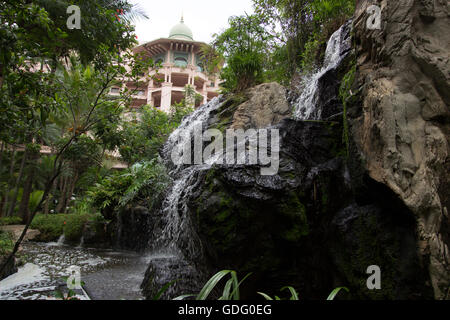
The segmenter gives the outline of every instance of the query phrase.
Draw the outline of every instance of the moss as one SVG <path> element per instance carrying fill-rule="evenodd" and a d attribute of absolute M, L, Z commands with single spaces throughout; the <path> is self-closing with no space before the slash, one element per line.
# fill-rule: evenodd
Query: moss
<path fill-rule="evenodd" d="M 287 219 L 286 223 L 289 227 L 281 234 L 282 238 L 288 241 L 292 242 L 296 242 L 300 240 L 300 238 L 308 234 L 309 232 L 309 227 L 307 221 L 306 210 L 305 206 L 301 203 L 299 198 L 296 193 L 292 191 L 288 196 L 286 200 L 281 203 L 280 207 L 280 211 Z"/>
<path fill-rule="evenodd" d="M 350 69 L 347 74 L 343 77 L 339 91 L 339 95 L 342 100 L 343 106 L 343 127 L 342 140 L 345 145 L 346 149 L 346 156 L 348 159 L 349 153 L 349 132 L 347 114 L 347 107 L 349 100 L 353 95 L 351 89 L 354 84 L 355 80 L 356 70 L 356 63 L 357 62 L 353 61 Z"/>
<path fill-rule="evenodd" d="M 229 127 L 232 122 L 234 114 L 238 106 L 248 100 L 248 98 L 245 94 L 242 93 L 238 94 L 234 94 L 229 96 L 225 101 L 217 112 L 218 121 L 213 127 L 219 130 L 223 133 Z"/>
<path fill-rule="evenodd" d="M 357 240 L 358 246 L 355 248 L 348 248 L 348 254 L 347 258 L 341 260 L 341 265 L 348 281 L 350 287 L 354 287 L 351 291 L 355 294 L 357 298 L 364 299 L 368 298 L 373 299 L 387 299 L 391 300 L 396 299 L 396 292 L 397 282 L 399 278 L 398 269 L 398 261 L 397 257 L 400 251 L 400 247 L 399 240 L 393 237 L 386 238 L 383 228 L 380 224 L 376 215 L 364 213 L 357 219 L 356 219 L 352 228 L 356 230 L 354 236 Z M 368 290 L 366 282 L 370 275 L 366 273 L 367 267 L 371 265 L 376 265 L 380 267 L 381 271 L 381 290 Z"/>

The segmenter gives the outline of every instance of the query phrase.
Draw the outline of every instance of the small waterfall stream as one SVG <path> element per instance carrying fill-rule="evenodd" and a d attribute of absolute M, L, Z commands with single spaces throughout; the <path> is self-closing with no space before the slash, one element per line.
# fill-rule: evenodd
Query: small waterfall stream
<path fill-rule="evenodd" d="M 323 65 L 320 69 L 304 77 L 300 85 L 301 93 L 299 97 L 294 103 L 294 118 L 297 120 L 317 120 L 321 119 L 322 109 L 317 107 L 318 92 L 319 86 L 319 79 L 325 75 L 329 71 L 337 67 L 340 63 L 345 55 L 341 55 L 341 46 L 344 27 L 343 26 L 336 31 L 335 31 L 328 41 Z"/>

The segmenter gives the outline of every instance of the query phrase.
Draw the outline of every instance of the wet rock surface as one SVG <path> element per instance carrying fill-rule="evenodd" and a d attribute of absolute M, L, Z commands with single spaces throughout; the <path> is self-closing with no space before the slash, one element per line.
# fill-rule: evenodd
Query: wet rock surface
<path fill-rule="evenodd" d="M 338 91 L 343 78 L 351 68 L 353 55 L 350 51 L 349 25 L 345 24 L 329 41 L 324 67 L 311 77 L 314 81 L 313 85 L 303 86 L 299 99 L 281 90 L 276 105 L 289 105 L 296 120 L 281 117 L 277 108 L 266 107 L 265 112 L 274 112 L 273 116 L 265 114 L 264 118 L 278 120 L 260 122 L 267 124 L 267 128 L 280 130 L 279 170 L 272 176 L 261 175 L 261 164 L 250 164 L 247 158 L 243 164 L 226 165 L 217 161 L 201 165 L 170 165 L 170 152 L 176 145 L 176 132 L 164 148 L 163 157 L 168 164 L 174 181 L 161 210 L 155 213 L 155 224 L 151 231 L 155 238 L 161 240 L 159 249 L 171 247 L 173 256 L 151 260 L 142 285 L 146 299 L 151 299 L 159 287 L 181 276 L 186 281 L 165 294 L 163 298 L 172 298 L 179 295 L 198 291 L 208 278 L 220 269 L 232 269 L 237 271 L 241 278 L 252 272 L 242 289 L 242 298 L 256 298 L 257 290 L 274 295 L 285 285 L 294 286 L 305 299 L 324 299 L 332 289 L 338 286 L 347 286 L 351 292 L 342 298 L 373 299 L 433 299 L 433 288 L 426 264 L 416 250 L 422 239 L 418 236 L 414 210 L 388 184 L 380 183 L 363 162 L 353 139 L 358 139 L 358 134 L 353 131 L 348 136 L 342 114 L 344 108 Z M 221 97 L 208 105 L 202 107 L 184 121 L 181 128 L 192 130 L 194 121 L 203 121 L 202 129 L 215 128 L 223 132 L 239 122 L 239 128 L 259 128 L 250 113 L 260 107 L 249 104 L 249 93 L 238 96 Z M 382 271 L 382 290 L 369 290 L 365 284 L 369 276 L 365 271 L 372 265 L 378 265 Z M 269 88 L 261 86 L 253 89 L 265 92 Z M 384 143 L 374 136 L 373 143 Z M 369 152 L 378 152 L 377 144 Z M 302 100 L 309 105 L 298 105 Z"/>
<path fill-rule="evenodd" d="M 403 0 L 399 1 L 379 1 L 382 14 L 381 29 L 368 31 L 366 24 L 368 17 L 366 10 L 372 1 L 358 1 L 355 16 L 355 38 L 357 61 L 356 81 L 353 89 L 354 97 L 348 108 L 349 122 L 352 136 L 355 143 L 353 159 L 358 159 L 370 177 L 386 186 L 402 200 L 417 221 L 418 247 L 421 262 L 427 270 L 437 299 L 449 299 L 450 270 L 449 251 L 450 242 L 449 197 L 450 94 L 450 37 L 448 31 L 450 19 L 448 3 L 437 0 L 424 1 Z"/>

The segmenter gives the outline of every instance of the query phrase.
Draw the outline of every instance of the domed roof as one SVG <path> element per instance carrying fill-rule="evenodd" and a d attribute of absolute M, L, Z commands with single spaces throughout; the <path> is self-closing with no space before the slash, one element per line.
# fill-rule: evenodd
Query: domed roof
<path fill-rule="evenodd" d="M 192 32 L 190 28 L 184 24 L 184 20 L 182 16 L 180 23 L 174 26 L 170 31 L 169 38 L 172 38 L 184 40 L 188 40 L 193 41 L 193 36 Z"/>

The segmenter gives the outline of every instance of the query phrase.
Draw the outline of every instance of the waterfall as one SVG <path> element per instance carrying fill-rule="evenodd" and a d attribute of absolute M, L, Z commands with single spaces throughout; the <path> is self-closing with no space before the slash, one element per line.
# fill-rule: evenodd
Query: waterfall
<path fill-rule="evenodd" d="M 163 202 L 161 213 L 161 220 L 163 225 L 159 234 L 152 245 L 153 249 L 159 249 L 165 252 L 178 252 L 181 245 L 186 253 L 187 247 L 190 256 L 198 255 L 194 244 L 195 240 L 188 236 L 183 238 L 190 226 L 189 217 L 186 216 L 186 210 L 184 201 L 184 197 L 189 194 L 193 187 L 189 181 L 197 171 L 209 169 L 210 165 L 176 165 L 169 173 L 175 180 Z M 169 137 L 163 148 L 163 158 L 169 168 L 171 167 L 171 161 L 170 156 L 173 149 L 178 147 L 187 140 L 182 138 L 188 136 L 188 142 L 193 134 L 195 124 L 201 122 L 204 126 L 212 111 L 220 107 L 221 103 L 219 98 L 214 98 L 213 100 L 197 109 L 191 114 L 184 119 L 180 125 Z"/>
<path fill-rule="evenodd" d="M 202 123 L 202 130 L 208 129 L 208 121 L 214 118 L 214 112 L 222 106 L 223 101 L 222 97 L 217 97 L 185 117 L 180 125 L 169 137 L 162 150 L 161 155 L 170 175 L 174 180 L 165 197 L 160 210 L 155 213 L 157 222 L 153 228 L 152 234 L 146 259 L 149 264 L 146 277 L 142 285 L 144 290 L 153 290 L 150 288 L 161 288 L 171 280 L 179 279 L 163 297 L 170 298 L 175 295 L 194 292 L 199 289 L 209 275 L 202 269 L 205 261 L 202 243 L 198 236 L 187 206 L 189 196 L 198 188 L 195 184 L 201 171 L 209 169 L 218 160 L 214 158 L 206 159 L 206 164 L 174 164 L 170 156 L 174 150 L 182 150 L 185 143 L 192 143 L 193 134 L 198 123 Z M 320 119 L 321 111 L 317 110 L 315 106 L 319 80 L 326 72 L 337 67 L 343 58 L 341 44 L 343 36 L 342 28 L 333 34 L 328 42 L 323 67 L 317 72 L 305 78 L 302 83 L 303 89 L 301 96 L 295 101 L 295 118 L 300 120 L 311 119 Z"/>
<path fill-rule="evenodd" d="M 197 109 L 191 114 L 184 118 L 181 124 L 169 137 L 163 148 L 162 153 L 163 160 L 170 171 L 170 175 L 174 180 L 166 195 L 161 208 L 158 213 L 159 219 L 158 227 L 154 230 L 154 235 L 149 245 L 149 249 L 146 259 L 154 273 L 153 281 L 161 287 L 175 278 L 183 280 L 177 282 L 166 292 L 167 296 L 180 292 L 185 293 L 193 290 L 197 290 L 196 285 L 202 284 L 201 274 L 195 265 L 202 256 L 201 242 L 197 237 L 186 208 L 186 198 L 195 187 L 192 181 L 198 171 L 210 168 L 209 164 L 197 165 L 173 165 L 171 158 L 172 150 L 189 141 L 194 131 L 194 126 L 200 122 L 205 126 L 210 117 L 210 113 L 221 106 L 221 99 L 218 97 Z"/>
<path fill-rule="evenodd" d="M 300 85 L 301 95 L 294 103 L 294 118 L 297 120 L 320 120 L 322 111 L 321 108 L 317 108 L 317 104 L 319 84 L 319 79 L 325 75 L 329 71 L 337 67 L 345 56 L 342 52 L 343 32 L 345 25 L 332 34 L 327 44 L 323 66 L 317 71 L 303 77 Z"/>
<path fill-rule="evenodd" d="M 62 246 L 64 244 L 65 240 L 65 236 L 66 235 L 62 234 L 57 241 L 57 245 L 60 246 Z"/>

